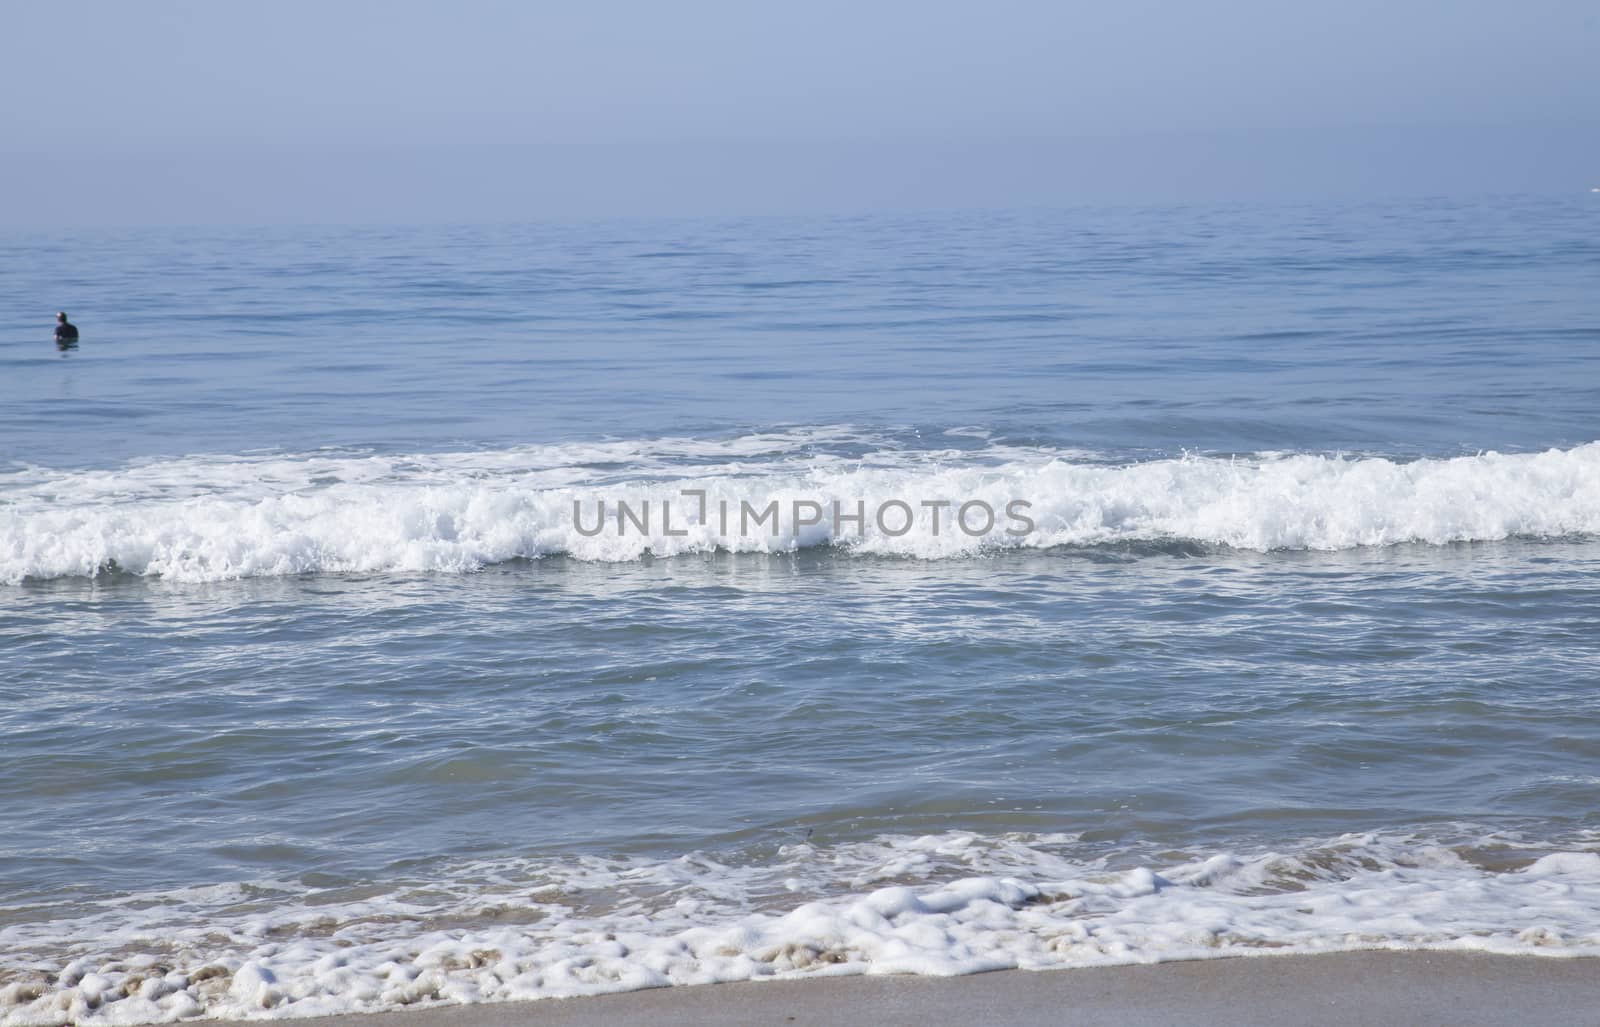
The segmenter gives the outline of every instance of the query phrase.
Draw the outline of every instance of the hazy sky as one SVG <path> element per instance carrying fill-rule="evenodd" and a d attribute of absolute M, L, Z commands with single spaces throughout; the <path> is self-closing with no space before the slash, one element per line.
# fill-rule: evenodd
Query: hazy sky
<path fill-rule="evenodd" d="M 1600 185 L 1600 4 L 1592 0 L 1393 0 L 1182 2 L 767 2 L 421 0 L 6 2 L 0 46 L 0 154 L 32 198 L 0 210 L 0 221 L 157 220 L 339 220 L 372 184 L 356 219 L 390 216 L 371 197 L 404 194 L 418 218 L 474 215 L 473 180 L 486 174 L 502 203 L 520 173 L 528 183 L 519 214 L 635 212 L 641 190 L 662 210 L 712 208 L 732 189 L 741 207 L 784 206 L 797 189 L 813 194 L 798 206 L 873 204 L 876 193 L 853 196 L 847 167 L 865 160 L 862 182 L 936 164 L 944 201 L 988 206 L 1019 182 L 1013 160 L 1043 161 L 1071 182 L 1057 198 L 1042 179 L 1023 199 L 1036 202 L 1112 193 L 1151 160 L 1189 169 L 1168 185 L 1204 191 L 1251 178 L 1280 191 L 1319 166 L 1284 153 L 1337 138 L 1359 187 L 1382 189 L 1386 161 L 1404 190 L 1452 167 L 1418 168 L 1432 148 L 1385 159 L 1410 131 L 1450 138 L 1448 160 L 1481 166 L 1481 188 Z M 833 169 L 762 191 L 718 186 L 731 172 L 775 176 L 799 162 Z M 1506 171 L 1507 145 L 1541 149 Z M 683 182 L 669 190 L 649 172 L 661 163 Z M 972 157 L 992 145 L 994 161 Z"/>

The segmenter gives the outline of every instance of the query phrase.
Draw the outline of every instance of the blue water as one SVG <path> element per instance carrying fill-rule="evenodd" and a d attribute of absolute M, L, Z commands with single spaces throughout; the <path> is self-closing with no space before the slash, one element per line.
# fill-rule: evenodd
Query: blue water
<path fill-rule="evenodd" d="M 311 1012 L 409 1003 L 306 969 L 327 937 L 358 951 L 423 935 L 471 947 L 493 929 L 533 967 L 559 921 L 669 933 L 868 894 L 876 880 L 933 888 L 968 875 L 1026 883 L 1173 868 L 1224 857 L 1259 875 L 1211 888 L 1239 904 L 1220 947 L 1439 944 L 1600 945 L 1591 906 L 1539 906 L 1513 887 L 1548 867 L 1600 889 L 1600 681 L 1600 311 L 1600 206 L 1583 196 L 1302 206 L 1215 206 L 434 228 L 172 229 L 0 241 L 0 647 L 0 981 L 77 997 L 80 1017 L 232 1014 L 261 1003 Z M 572 502 L 673 497 L 695 485 L 732 498 L 1026 498 L 1039 522 L 1031 538 L 819 535 L 581 537 L 569 522 Z M 1402 926 L 1270 918 L 1270 902 L 1311 882 L 1358 905 L 1432 909 Z M 101 1002 L 76 982 L 92 968 L 114 981 L 154 960 L 172 974 L 220 964 L 237 983 Z M 1136 959 L 1195 955 L 1160 932 L 1193 912 L 1178 902 L 1121 940 Z M 702 961 L 654 981 L 617 972 L 576 990 L 757 975 Z M 423 1001 L 558 993 L 501 980 L 439 985 Z M 83 331 L 78 349 L 57 352 L 48 330 L 63 306 Z M 27 1014 L 36 992 L 0 992 L 0 1022 Z M 278 967 L 259 995 L 245 966 Z M 888 966 L 848 944 L 844 963 Z"/>
<path fill-rule="evenodd" d="M 4 379 L 0 460 L 75 467 L 155 455 L 353 446 L 406 450 L 676 434 L 712 437 L 775 425 L 860 424 L 933 429 L 975 424 L 1015 440 L 1138 452 L 1367 449 L 1412 454 L 1573 445 L 1592 440 L 1596 204 L 1579 200 L 1506 199 L 1335 207 L 1142 208 L 804 220 L 772 219 L 458 228 L 128 232 L 59 239 L 6 239 L 0 251 L 12 287 L 0 317 Z M 47 340 L 53 311 L 65 305 L 85 330 L 83 349 L 59 367 Z"/>

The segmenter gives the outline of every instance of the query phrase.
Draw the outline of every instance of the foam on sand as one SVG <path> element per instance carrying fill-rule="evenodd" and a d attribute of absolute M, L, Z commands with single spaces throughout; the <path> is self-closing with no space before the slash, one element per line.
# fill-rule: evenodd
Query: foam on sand
<path fill-rule="evenodd" d="M 1174 863 L 1148 862 L 1113 871 L 1081 858 L 1075 836 L 980 836 L 962 832 L 816 847 L 790 844 L 766 860 L 743 863 L 696 852 L 676 859 L 575 859 L 539 864 L 504 862 L 459 868 L 451 880 L 339 897 L 273 881 L 128 896 L 53 917 L 13 910 L 0 934 L 0 1024 L 138 1024 L 195 1016 L 278 1017 L 382 1010 L 407 1006 L 591 995 L 660 986 L 837 974 L 957 975 L 1004 968 L 1038 969 L 1116 965 L 1226 956 L 1394 948 L 1565 956 L 1600 955 L 1600 854 L 1592 837 L 1507 870 L 1471 863 L 1459 849 L 1407 836 L 1351 835 L 1308 844 L 1291 852 L 1218 853 Z M 1486 836 L 1471 843 L 1476 850 L 1506 843 Z"/>

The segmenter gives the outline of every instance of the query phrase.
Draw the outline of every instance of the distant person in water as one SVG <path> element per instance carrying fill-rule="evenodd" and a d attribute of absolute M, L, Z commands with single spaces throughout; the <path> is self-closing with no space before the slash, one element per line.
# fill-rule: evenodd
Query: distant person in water
<path fill-rule="evenodd" d="M 54 338 L 57 343 L 76 342 L 79 336 L 77 327 L 71 324 L 68 319 L 68 315 L 64 312 L 59 312 L 56 316 L 57 324 L 55 328 Z"/>

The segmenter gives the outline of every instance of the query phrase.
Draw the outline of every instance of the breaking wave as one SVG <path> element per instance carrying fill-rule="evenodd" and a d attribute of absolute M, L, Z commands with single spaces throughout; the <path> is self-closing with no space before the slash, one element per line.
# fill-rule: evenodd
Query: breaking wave
<path fill-rule="evenodd" d="M 505 561 L 561 555 L 583 560 L 620 561 L 714 551 L 776 552 L 826 545 L 848 552 L 936 560 L 1002 549 L 1182 542 L 1265 552 L 1600 534 L 1600 442 L 1534 454 L 1498 454 L 1408 460 L 1304 454 L 1261 454 L 1245 458 L 1190 456 L 1119 463 L 1072 451 L 996 446 L 976 450 L 862 449 L 816 431 L 718 441 L 672 439 L 401 456 L 314 453 L 297 456 L 180 458 L 103 471 L 20 470 L 0 476 L 0 582 L 117 573 L 200 581 L 274 575 L 401 571 L 464 572 Z"/>

